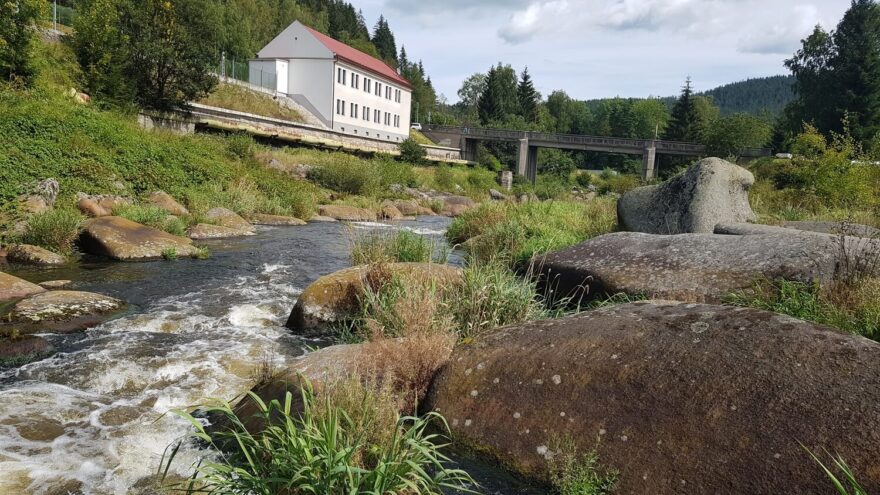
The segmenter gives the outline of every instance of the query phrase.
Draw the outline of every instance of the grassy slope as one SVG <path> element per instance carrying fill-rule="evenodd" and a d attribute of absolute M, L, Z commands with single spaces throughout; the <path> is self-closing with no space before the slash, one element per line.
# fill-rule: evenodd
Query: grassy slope
<path fill-rule="evenodd" d="M 295 110 L 281 106 L 278 102 L 268 95 L 255 92 L 243 87 L 232 84 L 221 84 L 210 94 L 198 102 L 202 104 L 274 118 L 298 122 L 303 122 L 302 116 Z"/>

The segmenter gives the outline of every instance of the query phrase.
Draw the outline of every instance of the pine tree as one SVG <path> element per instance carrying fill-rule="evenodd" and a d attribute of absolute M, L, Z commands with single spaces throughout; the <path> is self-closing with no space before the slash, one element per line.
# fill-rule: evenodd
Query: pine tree
<path fill-rule="evenodd" d="M 673 108 L 672 114 L 664 136 L 667 140 L 688 141 L 692 142 L 698 140 L 698 115 L 693 95 L 693 91 L 690 77 L 688 77 L 679 98 Z"/>
<path fill-rule="evenodd" d="M 481 124 L 486 125 L 493 121 L 499 121 L 503 119 L 504 115 L 501 99 L 499 84 L 500 84 L 498 70 L 494 65 L 488 72 L 486 78 L 486 86 L 478 101 L 478 113 Z"/>
<path fill-rule="evenodd" d="M 537 121 L 537 110 L 540 99 L 540 95 L 535 89 L 527 67 L 522 72 L 520 81 L 518 87 L 518 97 L 521 114 L 528 124 Z"/>
<path fill-rule="evenodd" d="M 398 60 L 398 68 L 401 74 L 406 73 L 409 69 L 410 64 L 407 55 L 406 51 L 405 46 L 401 46 L 400 54 Z"/>
<path fill-rule="evenodd" d="M 831 62 L 835 91 L 839 99 L 837 109 L 842 120 L 844 112 L 848 117 L 853 137 L 862 141 L 867 141 L 880 131 L 880 6 L 873 0 L 853 0 L 851 8 L 846 13 L 833 35 L 835 54 Z"/>
<path fill-rule="evenodd" d="M 387 22 L 384 17 L 380 15 L 380 17 L 374 29 L 372 41 L 378 51 L 380 58 L 391 65 L 396 65 L 397 61 L 397 50 L 394 36 Z"/>

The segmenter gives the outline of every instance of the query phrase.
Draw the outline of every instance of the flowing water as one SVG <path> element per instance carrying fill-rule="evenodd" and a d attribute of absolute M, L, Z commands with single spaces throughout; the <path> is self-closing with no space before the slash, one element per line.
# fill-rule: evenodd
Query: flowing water
<path fill-rule="evenodd" d="M 229 400 L 249 390 L 254 370 L 265 359 L 282 366 L 317 343 L 293 336 L 283 325 L 300 291 L 319 276 L 349 266 L 346 226 L 333 223 L 319 223 L 293 228 L 262 228 L 256 236 L 208 243 L 213 256 L 207 261 L 129 263 L 83 262 L 70 269 L 9 269 L 11 273 L 33 281 L 68 279 L 76 281 L 72 289 L 99 292 L 123 299 L 131 305 L 128 314 L 79 335 L 46 335 L 60 352 L 50 358 L 15 369 L 0 371 L 0 494 L 107 494 L 150 493 L 164 448 L 190 431 L 189 424 L 168 411 L 201 404 L 212 397 Z M 355 229 L 407 228 L 419 234 L 440 237 L 449 221 L 445 218 L 429 217 L 394 224 L 354 224 Z M 488 473 L 494 493 L 533 493 Z M 177 456 L 181 473 L 203 453 L 192 447 Z M 492 472 L 478 463 L 473 468 L 480 473 Z"/>

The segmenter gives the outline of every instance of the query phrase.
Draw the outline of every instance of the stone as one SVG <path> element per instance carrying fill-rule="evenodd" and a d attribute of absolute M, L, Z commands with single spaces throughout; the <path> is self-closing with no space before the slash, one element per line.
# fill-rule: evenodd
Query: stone
<path fill-rule="evenodd" d="M 380 215 L 382 219 L 393 220 L 398 220 L 403 219 L 405 215 L 391 202 L 383 202 L 382 207 L 381 205 Z"/>
<path fill-rule="evenodd" d="M 34 193 L 38 196 L 44 199 L 45 202 L 50 208 L 54 206 L 60 191 L 60 184 L 55 178 L 47 178 L 37 183 L 34 189 Z"/>
<path fill-rule="evenodd" d="M 187 230 L 187 235 L 190 239 L 195 240 L 220 239 L 239 237 L 243 235 L 239 229 L 219 225 L 205 224 L 198 224 L 191 227 Z"/>
<path fill-rule="evenodd" d="M 273 215 L 263 214 L 255 214 L 250 219 L 251 223 L 255 225 L 282 226 L 299 226 L 304 225 L 307 223 L 300 219 L 293 217 Z"/>
<path fill-rule="evenodd" d="M 754 176 L 748 170 L 718 158 L 706 158 L 693 165 L 683 174 L 660 184 L 637 188 L 624 194 L 617 203 L 618 222 L 622 230 L 659 234 L 700 233 L 712 233 L 718 223 L 737 223 L 754 221 L 757 217 L 752 211 L 748 201 L 748 190 L 754 182 Z"/>
<path fill-rule="evenodd" d="M 555 454 L 554 438 L 571 439 L 582 453 L 597 447 L 601 463 L 622 472 L 614 493 L 664 494 L 669 493 L 831 493 L 831 484 L 803 447 L 823 456 L 824 449 L 845 459 L 869 494 L 880 491 L 880 374 L 880 344 L 861 337 L 841 334 L 827 327 L 760 310 L 710 305 L 656 302 L 623 304 L 560 319 L 509 326 L 473 343 L 457 347 L 446 366 L 435 379 L 424 406 L 445 416 L 458 443 L 487 455 L 521 473 L 547 479 L 547 457 Z"/>
<path fill-rule="evenodd" d="M 83 225 L 83 229 L 79 239 L 81 249 L 86 253 L 123 261 L 148 260 L 161 259 L 167 250 L 174 250 L 178 257 L 189 257 L 197 254 L 198 250 L 188 238 L 176 236 L 132 221 L 124 218 L 112 216 L 107 216 L 88 220 Z"/>
<path fill-rule="evenodd" d="M 4 337 L 0 337 L 0 366 L 18 366 L 41 359 L 53 353 L 55 348 L 43 337 L 29 335 L 14 338 Z"/>
<path fill-rule="evenodd" d="M 424 207 L 423 207 L 414 201 L 408 200 L 398 200 L 393 203 L 396 208 L 405 216 L 415 216 L 424 215 Z M 433 211 L 430 212 L 433 214 Z"/>
<path fill-rule="evenodd" d="M 51 207 L 42 196 L 34 195 L 24 197 L 21 207 L 26 214 L 36 214 L 43 213 L 51 209 Z"/>
<path fill-rule="evenodd" d="M 430 199 L 429 195 L 417 189 L 410 187 L 406 187 L 404 190 L 405 193 L 411 197 L 417 199 L 417 200 Z"/>
<path fill-rule="evenodd" d="M 333 218 L 340 221 L 376 221 L 377 217 L 376 212 L 367 209 L 344 205 L 322 205 L 318 207 L 318 212 L 320 216 L 325 216 Z"/>
<path fill-rule="evenodd" d="M 457 217 L 462 215 L 471 209 L 471 207 L 465 205 L 455 204 L 450 205 L 444 205 L 442 211 L 443 215 L 450 217 Z"/>
<path fill-rule="evenodd" d="M 838 235 L 842 234 L 857 237 L 880 238 L 880 229 L 870 226 L 861 224 L 846 222 L 824 221 L 787 221 L 781 225 L 786 228 L 814 232 Z"/>
<path fill-rule="evenodd" d="M 82 198 L 77 203 L 78 208 L 83 214 L 93 218 L 104 217 L 112 215 L 111 211 L 101 206 L 96 200 L 89 198 Z"/>
<path fill-rule="evenodd" d="M 22 298 L 46 291 L 42 287 L 6 273 L 0 271 L 0 302 L 4 302 Z"/>
<path fill-rule="evenodd" d="M 174 216 L 189 216 L 190 214 L 189 210 L 177 201 L 170 195 L 163 191 L 156 191 L 151 193 L 148 199 L 148 203 L 161 209 Z"/>
<path fill-rule="evenodd" d="M 211 221 L 218 226 L 225 227 L 238 231 L 240 236 L 254 235 L 254 230 L 252 225 L 246 220 L 231 210 L 220 207 L 209 209 L 205 214 L 205 218 Z"/>
<path fill-rule="evenodd" d="M 514 180 L 512 171 L 502 171 L 500 177 L 500 184 L 502 188 L 507 191 L 511 191 L 513 184 Z"/>
<path fill-rule="evenodd" d="M 88 104 L 91 102 L 91 98 L 88 94 L 81 92 L 77 92 L 77 93 L 74 98 L 75 101 L 80 104 Z"/>
<path fill-rule="evenodd" d="M 498 201 L 502 201 L 507 199 L 506 196 L 499 191 L 495 189 L 489 189 L 489 194 L 492 200 Z"/>
<path fill-rule="evenodd" d="M 41 282 L 37 285 L 47 290 L 55 290 L 62 289 L 74 283 L 70 280 L 53 280 L 51 281 L 47 281 Z"/>
<path fill-rule="evenodd" d="M 7 251 L 7 262 L 14 263 L 36 265 L 61 265 L 67 262 L 66 258 L 60 255 L 43 248 L 37 246 L 22 244 L 10 246 Z"/>
<path fill-rule="evenodd" d="M 756 280 L 761 278 L 794 280 L 808 283 L 815 280 L 831 282 L 843 256 L 868 256 L 880 249 L 880 241 L 849 237 L 845 238 L 845 250 L 841 248 L 840 240 L 833 236 L 789 231 L 752 235 L 691 234 L 664 235 L 624 232 L 603 235 L 575 246 L 552 253 L 543 258 L 537 272 L 541 274 L 542 290 L 551 292 L 556 301 L 569 296 L 577 301 L 622 293 L 687 301 L 716 302 L 733 292 L 753 287 Z"/>
<path fill-rule="evenodd" d="M 334 218 L 332 218 L 327 216 L 317 215 L 313 215 L 309 220 L 309 222 L 326 223 L 334 223 L 339 221 Z"/>
<path fill-rule="evenodd" d="M 108 216 L 113 214 L 113 210 L 120 207 L 133 205 L 133 201 L 129 198 L 112 195 L 90 195 L 80 192 L 77 194 L 78 206 L 83 213 L 92 216 Z M 100 214 L 94 215 L 83 209 L 85 204 L 98 213 L 106 212 L 106 214 Z M 83 203 L 83 200 L 91 200 L 88 202 Z M 98 205 L 96 209 L 94 205 Z"/>
<path fill-rule="evenodd" d="M 59 290 L 40 293 L 19 301 L 3 319 L 7 326 L 11 326 L 23 334 L 52 332 L 53 333 L 70 333 L 83 330 L 97 325 L 125 306 L 124 302 L 108 296 L 87 292 Z"/>
<path fill-rule="evenodd" d="M 358 297 L 362 294 L 364 286 L 364 278 L 373 267 L 369 265 L 360 265 L 335 272 L 321 277 L 307 287 L 299 297 L 285 325 L 299 335 L 317 336 L 326 334 L 332 325 L 352 315 L 358 308 Z M 390 263 L 385 266 L 389 274 L 396 275 L 418 283 L 433 281 L 441 288 L 460 284 L 462 274 L 459 268 L 446 265 L 427 263 Z"/>

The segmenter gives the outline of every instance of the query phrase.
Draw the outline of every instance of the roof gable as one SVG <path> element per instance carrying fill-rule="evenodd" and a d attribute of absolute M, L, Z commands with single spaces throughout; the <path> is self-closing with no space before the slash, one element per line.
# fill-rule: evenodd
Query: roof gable
<path fill-rule="evenodd" d="M 258 52 L 257 57 L 262 59 L 285 58 L 334 59 L 334 53 L 311 33 L 304 25 L 297 21 L 286 28 L 263 48 Z"/>

